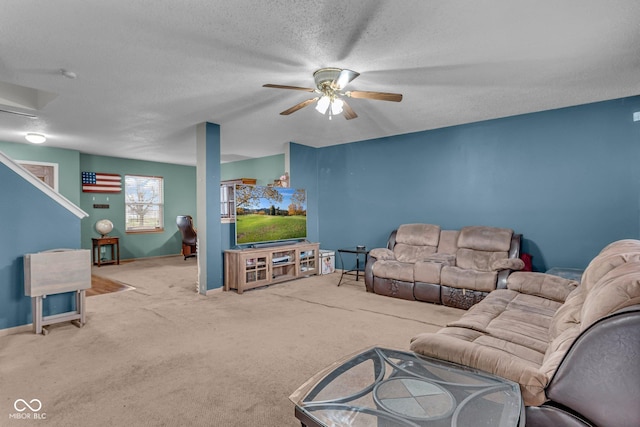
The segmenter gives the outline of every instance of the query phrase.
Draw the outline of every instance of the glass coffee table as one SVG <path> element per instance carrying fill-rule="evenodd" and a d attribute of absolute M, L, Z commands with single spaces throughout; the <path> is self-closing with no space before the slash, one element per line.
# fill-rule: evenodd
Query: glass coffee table
<path fill-rule="evenodd" d="M 409 352 L 373 347 L 341 360 L 315 375 L 289 397 L 295 404 L 295 415 L 304 426 L 377 426 L 381 427 L 402 426 L 442 426 L 505 427 L 524 426 L 524 408 L 518 384 L 474 369 L 422 356 Z"/>

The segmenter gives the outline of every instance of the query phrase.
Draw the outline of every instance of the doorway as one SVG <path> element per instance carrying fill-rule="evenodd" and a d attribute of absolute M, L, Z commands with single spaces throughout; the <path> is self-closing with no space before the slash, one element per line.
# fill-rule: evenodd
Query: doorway
<path fill-rule="evenodd" d="M 54 163 L 23 161 L 17 161 L 20 165 L 26 169 L 43 182 L 48 185 L 56 191 L 59 191 L 58 186 L 58 164 Z"/>

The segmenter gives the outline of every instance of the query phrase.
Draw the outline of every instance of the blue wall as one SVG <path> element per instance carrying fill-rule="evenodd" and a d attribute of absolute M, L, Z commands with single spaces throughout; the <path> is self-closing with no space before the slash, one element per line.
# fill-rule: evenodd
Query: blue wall
<path fill-rule="evenodd" d="M 640 158 L 640 122 L 632 122 L 632 112 L 640 110 L 640 96 L 440 129 L 316 149 L 295 144 L 291 144 L 291 173 L 294 186 L 317 186 L 317 211 L 318 240 L 323 248 L 332 249 L 363 244 L 370 248 L 384 246 L 389 233 L 401 223 L 422 222 L 438 224 L 445 228 L 459 228 L 466 225 L 486 225 L 512 228 L 524 237 L 523 250 L 533 255 L 534 269 L 543 271 L 552 266 L 584 268 L 590 259 L 609 242 L 624 238 L 639 238 L 640 220 L 640 176 L 637 165 Z"/>
<path fill-rule="evenodd" d="M 207 278 L 206 289 L 209 290 L 219 288 L 223 286 L 223 266 L 224 250 L 229 248 L 224 246 L 224 236 L 221 229 L 220 192 L 220 126 L 216 124 L 207 122 L 205 126 L 206 148 L 206 178 L 207 182 L 206 189 L 206 243 L 207 247 L 206 254 L 207 254 L 206 265 Z"/>
<path fill-rule="evenodd" d="M 307 240 L 314 242 L 320 242 L 322 247 L 331 247 L 333 246 L 326 246 L 320 238 L 319 227 L 320 201 L 317 176 L 316 171 L 320 172 L 318 165 L 318 150 L 294 143 L 290 143 L 290 155 L 291 181 L 290 186 L 293 188 L 302 188 L 306 190 L 307 202 Z M 332 247 L 337 248 L 337 245 Z"/>
<path fill-rule="evenodd" d="M 32 322 L 31 309 L 31 298 L 24 295 L 24 270 L 23 255 L 58 248 L 76 249 L 80 247 L 80 219 L 0 162 L 0 197 L 4 202 L 0 204 L 0 265 L 0 329 L 10 328 Z M 45 300 L 43 314 L 46 316 L 66 312 L 73 309 L 73 293 L 48 296 Z"/>

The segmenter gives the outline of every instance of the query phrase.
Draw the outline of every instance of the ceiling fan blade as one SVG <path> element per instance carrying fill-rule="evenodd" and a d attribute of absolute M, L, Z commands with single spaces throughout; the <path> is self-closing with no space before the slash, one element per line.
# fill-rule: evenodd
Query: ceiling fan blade
<path fill-rule="evenodd" d="M 339 90 L 343 89 L 349 83 L 359 76 L 360 74 L 354 71 L 346 69 L 343 69 L 338 76 L 333 82 L 333 86 Z"/>
<path fill-rule="evenodd" d="M 350 120 L 358 117 L 357 115 L 351 107 L 347 102 L 343 100 L 343 113 L 346 120 Z"/>
<path fill-rule="evenodd" d="M 400 102 L 403 96 L 402 94 L 390 93 L 381 92 L 363 91 L 349 91 L 344 94 L 350 97 L 355 98 L 371 99 L 387 101 Z"/>
<path fill-rule="evenodd" d="M 21 112 L 17 111 L 10 110 L 0 109 L 0 112 L 17 115 L 33 119 L 35 119 L 38 117 L 37 116 L 32 114 L 26 113 Z"/>
<path fill-rule="evenodd" d="M 281 85 L 269 84 L 264 84 L 263 87 L 274 88 L 282 89 L 301 90 L 299 91 L 313 92 L 316 90 L 311 88 L 306 88 L 294 86 Z"/>
<path fill-rule="evenodd" d="M 314 97 L 316 98 L 309 99 L 298 104 L 280 113 L 280 115 L 288 115 L 293 113 L 303 108 L 319 99 L 319 97 Z"/>

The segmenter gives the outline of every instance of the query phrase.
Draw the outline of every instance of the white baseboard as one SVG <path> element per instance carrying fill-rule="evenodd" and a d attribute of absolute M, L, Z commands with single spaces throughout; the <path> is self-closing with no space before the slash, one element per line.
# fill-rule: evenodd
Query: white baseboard
<path fill-rule="evenodd" d="M 23 325 L 10 328 L 2 329 L 0 329 L 0 337 L 24 332 L 33 331 L 33 324 L 29 324 Z"/>

